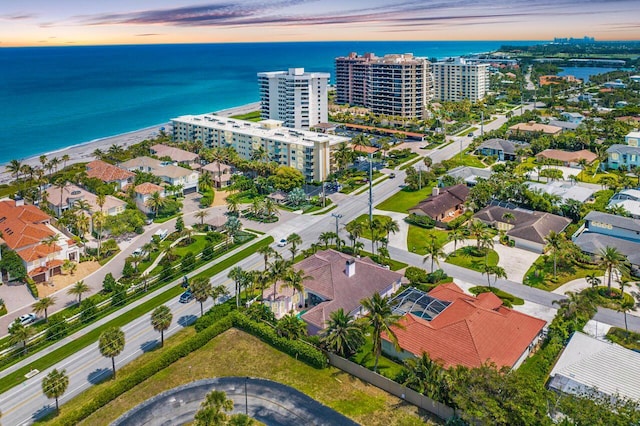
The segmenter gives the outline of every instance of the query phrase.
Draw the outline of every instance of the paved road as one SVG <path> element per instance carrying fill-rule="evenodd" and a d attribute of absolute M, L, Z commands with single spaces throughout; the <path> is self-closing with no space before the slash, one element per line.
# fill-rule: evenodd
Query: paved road
<path fill-rule="evenodd" d="M 135 426 L 140 425 L 157 426 L 171 424 L 183 424 L 190 423 L 207 393 L 213 390 L 224 391 L 234 404 L 233 413 L 244 413 L 269 426 L 297 426 L 301 424 L 324 426 L 342 425 L 347 426 L 358 425 L 353 421 L 293 388 L 280 383 L 262 379 L 239 377 L 225 377 L 197 381 L 165 392 L 139 405 L 112 423 L 112 426 Z"/>

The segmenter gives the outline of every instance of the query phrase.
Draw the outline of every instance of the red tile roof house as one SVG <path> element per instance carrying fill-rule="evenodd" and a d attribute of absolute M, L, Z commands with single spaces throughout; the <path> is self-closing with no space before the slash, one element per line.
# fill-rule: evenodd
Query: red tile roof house
<path fill-rule="evenodd" d="M 163 199 L 166 196 L 164 187 L 148 182 L 146 182 L 139 185 L 135 186 L 134 190 L 135 198 L 135 203 L 139 210 L 146 214 L 150 214 L 154 211 L 147 205 L 147 202 L 151 197 L 154 193 L 158 192 Z"/>
<path fill-rule="evenodd" d="M 135 174 L 131 172 L 105 162 L 101 160 L 94 160 L 86 165 L 87 171 L 87 176 L 90 178 L 96 178 L 106 183 L 114 183 L 117 190 L 123 190 L 124 187 L 133 181 Z"/>
<path fill-rule="evenodd" d="M 21 258 L 29 276 L 37 282 L 47 281 L 50 277 L 59 273 L 64 260 L 79 260 L 80 249 L 74 240 L 70 239 L 50 224 L 51 217 L 33 205 L 25 205 L 22 200 L 10 200 L 6 199 L 0 201 L 0 231 L 2 235 L 2 239 L 8 248 L 16 252 Z M 59 240 L 54 244 L 50 245 L 44 244 L 45 239 L 54 235 L 59 235 Z M 3 279 L 10 280 L 10 277 L 2 277 Z"/>
<path fill-rule="evenodd" d="M 159 158 L 169 157 L 173 161 L 178 163 L 182 165 L 188 165 L 197 164 L 199 158 L 198 154 L 193 153 L 179 148 L 169 146 L 162 144 L 156 144 L 150 147 L 150 152 L 155 155 Z"/>
<path fill-rule="evenodd" d="M 537 154 L 536 157 L 539 160 L 550 160 L 553 162 L 559 163 L 564 166 L 578 168 L 580 160 L 585 160 L 587 165 L 591 164 L 598 158 L 596 154 L 587 150 L 573 151 L 568 151 L 553 149 L 546 149 Z"/>
<path fill-rule="evenodd" d="M 383 352 L 392 357 L 402 359 L 421 356 L 424 351 L 434 360 L 446 368 L 460 365 L 471 368 L 479 367 L 486 362 L 493 362 L 499 368 L 506 366 L 515 369 L 526 359 L 541 337 L 545 321 L 502 306 L 502 301 L 492 293 L 482 293 L 476 297 L 465 294 L 454 282 L 437 286 L 427 294 L 410 288 L 392 300 L 396 312 L 416 312 L 415 294 L 410 301 L 400 300 L 405 292 L 410 291 L 421 293 L 426 299 L 424 305 L 426 313 L 429 309 L 428 305 L 439 304 L 441 309 L 436 313 L 431 312 L 424 319 L 411 313 L 405 313 L 401 320 L 403 328 L 393 327 L 401 350 L 397 352 L 385 333 L 382 337 Z"/>
<path fill-rule="evenodd" d="M 393 294 L 400 288 L 403 275 L 380 266 L 368 258 L 358 258 L 332 250 L 323 250 L 292 266 L 296 270 L 303 270 L 310 278 L 304 281 L 304 295 L 294 294 L 291 288 L 283 287 L 280 282 L 276 286 L 275 299 L 272 287 L 263 290 L 263 303 L 271 308 L 278 319 L 293 310 L 302 312 L 301 319 L 306 322 L 309 336 L 317 334 L 325 328 L 331 313 L 341 308 L 346 312 L 358 317 L 366 314 L 361 306 L 361 300 L 368 298 L 377 292 L 385 298 Z"/>
<path fill-rule="evenodd" d="M 442 188 L 434 187 L 431 196 L 424 200 L 409 210 L 409 213 L 424 216 L 428 216 L 434 220 L 444 222 L 450 221 L 464 212 L 464 204 L 469 194 L 469 188 L 464 184 L 459 184 L 450 187 Z"/>

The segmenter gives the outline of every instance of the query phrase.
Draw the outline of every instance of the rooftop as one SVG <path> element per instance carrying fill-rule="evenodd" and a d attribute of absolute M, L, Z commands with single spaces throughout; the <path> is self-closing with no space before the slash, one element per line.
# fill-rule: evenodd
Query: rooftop
<path fill-rule="evenodd" d="M 146 182 L 136 186 L 134 189 L 135 192 L 142 195 L 149 195 L 158 192 L 161 194 L 164 192 L 164 188 L 162 186 L 154 184 L 155 183 Z"/>
<path fill-rule="evenodd" d="M 572 199 L 584 203 L 592 197 L 595 191 L 594 189 L 583 187 L 570 182 L 556 181 L 546 183 L 536 182 L 527 182 L 528 187 L 533 190 L 537 190 L 549 194 L 559 196 L 562 200 L 562 202 L 566 202 L 567 200 Z"/>
<path fill-rule="evenodd" d="M 169 146 L 162 144 L 157 144 L 150 147 L 150 150 L 154 153 L 159 157 L 170 157 L 173 161 L 180 162 L 192 162 L 197 160 L 199 155 L 179 148 Z"/>
<path fill-rule="evenodd" d="M 500 150 L 507 154 L 516 155 L 516 151 L 519 149 L 529 147 L 529 144 L 521 142 L 502 139 L 497 138 L 493 138 L 485 141 L 477 148 L 482 149 L 486 148 L 496 150 Z"/>
<path fill-rule="evenodd" d="M 97 199 L 97 195 L 90 192 L 71 183 L 67 183 L 64 187 L 51 186 L 46 190 L 48 203 L 56 207 L 67 206 L 71 206 L 76 200 L 83 200 L 88 203 L 91 211 L 96 212 L 101 210 Z M 126 206 L 126 202 L 110 195 L 106 195 L 102 209 L 103 212 L 107 211 L 114 208 Z"/>
<path fill-rule="evenodd" d="M 611 153 L 615 152 L 621 154 L 630 154 L 639 155 L 640 153 L 640 147 L 621 144 L 612 144 L 606 151 L 607 153 Z"/>
<path fill-rule="evenodd" d="M 435 218 L 448 211 L 465 202 L 470 190 L 465 184 L 459 184 L 453 186 L 437 189 L 438 193 L 429 197 L 410 209 L 409 211 L 417 210 L 421 211 L 430 217 Z"/>
<path fill-rule="evenodd" d="M 629 230 L 635 233 L 640 233 L 640 220 L 616 215 L 608 213 L 592 210 L 584 217 L 585 221 L 592 221 L 611 225 L 615 227 L 624 229 Z"/>
<path fill-rule="evenodd" d="M 586 160 L 587 164 L 591 163 L 597 159 L 597 155 L 589 150 L 571 151 L 567 151 L 555 149 L 545 149 L 535 156 L 553 160 L 564 162 L 570 162 L 577 163 L 582 159 Z"/>
<path fill-rule="evenodd" d="M 609 396 L 617 395 L 640 402 L 640 367 L 640 354 L 616 344 L 599 340 L 575 331 L 550 374 L 551 379 L 549 383 L 550 388 L 571 394 L 592 392 Z"/>
<path fill-rule="evenodd" d="M 437 303 L 447 305 L 431 320 L 422 319 L 412 312 L 406 313 L 400 322 L 405 328 L 394 327 L 400 346 L 405 350 L 417 356 L 425 352 L 433 359 L 447 368 L 459 365 L 470 367 L 478 367 L 487 361 L 492 361 L 499 367 L 505 366 L 513 367 L 545 326 L 545 321 L 504 307 L 501 300 L 492 293 L 483 293 L 475 297 L 466 294 L 454 283 L 438 285 L 427 294 L 411 288 L 411 292 L 416 298 L 420 292 L 430 301 L 428 305 L 440 307 Z"/>
<path fill-rule="evenodd" d="M 327 142 L 331 145 L 335 145 L 343 142 L 349 142 L 349 138 L 333 135 L 283 127 L 279 126 L 271 126 L 260 124 L 264 122 L 253 122 L 228 118 L 209 114 L 201 115 L 187 115 L 172 119 L 171 122 L 184 123 L 199 126 L 213 130 L 228 131 L 240 134 L 277 141 L 289 144 L 296 144 L 308 147 L 313 147 L 316 143 L 323 142 Z"/>
<path fill-rule="evenodd" d="M 531 132 L 541 132 L 547 134 L 555 134 L 559 133 L 563 130 L 559 127 L 547 125 L 534 122 L 530 122 L 526 123 L 522 123 L 516 124 L 508 128 L 512 131 Z"/>
<path fill-rule="evenodd" d="M 615 247 L 621 253 L 626 256 L 631 264 L 640 266 L 640 244 L 627 240 L 607 235 L 585 231 L 572 241 L 584 252 L 593 255 L 599 255 L 601 251 L 607 247 Z"/>
<path fill-rule="evenodd" d="M 100 160 L 94 160 L 86 165 L 87 171 L 87 176 L 90 178 L 96 178 L 105 182 L 124 181 L 133 178 L 135 174 L 126 170 L 124 170 L 118 167 Z"/>
<path fill-rule="evenodd" d="M 135 169 L 141 169 L 146 172 L 146 170 L 157 176 L 172 178 L 176 178 L 189 176 L 195 172 L 189 169 L 171 164 L 166 164 L 159 160 L 144 156 L 142 156 L 127 161 L 120 164 L 121 168 L 130 170 Z"/>

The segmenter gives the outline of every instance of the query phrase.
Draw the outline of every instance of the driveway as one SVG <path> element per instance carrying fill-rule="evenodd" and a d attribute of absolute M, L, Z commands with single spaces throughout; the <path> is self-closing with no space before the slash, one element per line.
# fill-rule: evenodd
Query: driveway
<path fill-rule="evenodd" d="M 12 312 L 29 305 L 33 304 L 35 300 L 31 295 L 25 284 L 2 284 L 0 287 L 0 299 L 4 300 L 8 312 Z"/>
<path fill-rule="evenodd" d="M 237 377 L 222 377 L 224 378 L 207 379 L 194 382 L 167 391 L 141 404 L 112 423 L 112 426 L 184 424 L 191 423 L 196 412 L 207 393 L 213 390 L 224 391 L 234 404 L 233 413 L 246 413 L 251 417 L 267 425 L 282 426 L 295 426 L 303 424 L 318 425 L 333 425 L 356 426 L 355 422 L 291 387 L 264 379 Z"/>
<path fill-rule="evenodd" d="M 389 245 L 403 250 L 407 250 L 407 241 L 409 228 L 409 224 L 403 220 L 409 215 L 401 213 L 388 211 L 383 211 L 375 209 L 373 211 L 373 215 L 381 215 L 390 217 L 398 223 L 399 228 L 399 232 L 393 233 L 390 234 Z"/>
<path fill-rule="evenodd" d="M 499 257 L 498 266 L 503 267 L 509 280 L 522 283 L 526 273 L 533 263 L 539 258 L 540 254 L 518 248 L 505 246 L 496 241 L 493 249 L 498 253 Z"/>

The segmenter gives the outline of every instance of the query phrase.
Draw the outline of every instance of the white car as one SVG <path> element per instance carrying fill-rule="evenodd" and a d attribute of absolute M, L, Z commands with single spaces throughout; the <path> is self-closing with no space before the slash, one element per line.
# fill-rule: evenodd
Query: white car
<path fill-rule="evenodd" d="M 22 315 L 14 320 L 8 327 L 10 330 L 17 320 L 20 324 L 25 325 L 31 324 L 37 320 L 37 315 L 34 313 L 28 313 L 30 314 L 26 314 Z"/>
<path fill-rule="evenodd" d="M 280 247 L 285 247 L 287 244 L 287 240 L 284 238 L 280 239 L 277 243 L 277 246 Z"/>

